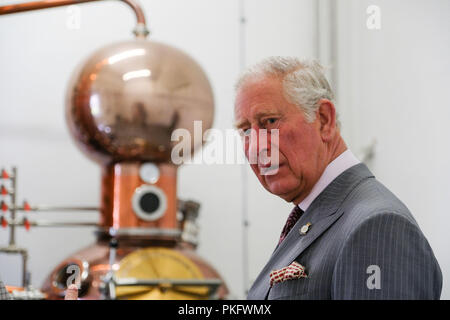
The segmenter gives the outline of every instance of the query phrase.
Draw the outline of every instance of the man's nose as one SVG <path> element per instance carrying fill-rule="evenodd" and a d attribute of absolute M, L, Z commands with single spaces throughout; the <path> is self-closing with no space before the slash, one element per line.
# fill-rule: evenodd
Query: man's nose
<path fill-rule="evenodd" d="M 262 151 L 266 151 L 266 154 L 270 153 L 270 134 L 268 134 L 267 130 L 258 128 L 259 127 L 255 127 L 251 129 L 249 136 L 248 134 L 249 139 L 248 144 L 248 152 L 247 157 L 251 165 L 252 164 L 257 164 L 259 155 Z"/>

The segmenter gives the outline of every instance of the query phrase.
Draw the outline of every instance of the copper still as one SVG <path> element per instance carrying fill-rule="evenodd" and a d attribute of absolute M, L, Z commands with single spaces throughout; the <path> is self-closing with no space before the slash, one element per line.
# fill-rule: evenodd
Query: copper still
<path fill-rule="evenodd" d="M 82 63 L 73 74 L 68 86 L 66 98 L 66 120 L 71 134 L 78 147 L 91 159 L 102 167 L 101 217 L 97 233 L 97 243 L 71 255 L 52 270 L 41 289 L 49 299 L 60 299 L 64 297 L 68 281 L 75 271 L 78 278 L 80 299 L 191 299 L 226 298 L 228 291 L 220 276 L 214 268 L 195 253 L 197 227 L 195 223 L 199 207 L 195 202 L 177 200 L 177 166 L 171 161 L 171 153 L 178 141 L 172 141 L 171 136 L 175 129 L 184 129 L 194 137 L 194 121 L 201 121 L 204 130 L 212 126 L 214 102 L 211 86 L 201 67 L 185 53 L 168 45 L 144 39 L 147 33 L 143 13 L 134 1 L 126 1 L 137 12 L 138 26 L 135 30 L 136 39 L 112 44 L 96 51 Z M 0 7 L 0 13 L 19 12 L 16 6 L 22 6 L 23 11 L 27 11 L 26 4 Z M 191 153 L 203 143 L 191 138 Z M 55 5 L 67 5 L 75 1 L 53 1 Z M 43 2 L 48 8 L 52 1 L 31 2 L 34 7 Z"/>

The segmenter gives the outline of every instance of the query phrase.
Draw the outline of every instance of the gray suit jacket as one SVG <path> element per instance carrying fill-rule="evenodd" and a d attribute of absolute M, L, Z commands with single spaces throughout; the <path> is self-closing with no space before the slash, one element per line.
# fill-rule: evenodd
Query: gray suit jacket
<path fill-rule="evenodd" d="M 249 291 L 248 299 L 423 299 L 439 299 L 442 287 L 442 276 L 440 268 L 430 246 L 413 217 L 404 204 L 375 178 L 365 165 L 361 163 L 350 168 L 337 177 L 314 201 L 291 230 L 283 242 L 275 250 Z M 280 269 L 292 263 L 296 261 L 305 267 L 307 277 L 277 283 L 270 287 L 269 275 L 272 270 Z M 308 222 L 312 223 L 309 231 L 303 235 L 298 230 Z"/>

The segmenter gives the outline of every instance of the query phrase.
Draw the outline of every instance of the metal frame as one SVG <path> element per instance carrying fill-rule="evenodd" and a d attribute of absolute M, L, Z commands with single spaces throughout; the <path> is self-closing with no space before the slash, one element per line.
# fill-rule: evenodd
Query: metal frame
<path fill-rule="evenodd" d="M 108 288 L 107 292 L 105 292 L 106 297 L 113 300 L 116 299 L 115 292 L 115 287 L 126 286 L 143 286 L 166 287 L 173 287 L 190 286 L 201 287 L 207 286 L 209 290 L 207 296 L 208 294 L 209 299 L 217 299 L 217 292 L 218 288 L 223 284 L 222 280 L 218 279 L 144 279 L 130 278 L 116 279 L 114 275 L 109 275 L 103 279 L 105 288 Z"/>
<path fill-rule="evenodd" d="M 73 5 L 81 4 L 91 2 L 98 2 L 103 0 L 45 0 L 43 1 L 38 1 L 23 3 L 0 6 L 0 15 L 4 15 L 17 13 L 36 10 L 40 10 L 50 8 Z M 145 16 L 142 9 L 135 0 L 119 0 L 127 5 L 134 11 L 137 20 L 137 24 L 133 32 L 137 37 L 141 38 L 145 38 L 149 33 L 148 29 L 147 29 Z"/>

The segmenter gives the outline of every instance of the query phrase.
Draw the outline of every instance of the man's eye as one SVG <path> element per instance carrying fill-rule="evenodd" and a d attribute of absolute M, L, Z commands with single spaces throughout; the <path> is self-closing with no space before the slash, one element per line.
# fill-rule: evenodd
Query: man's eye
<path fill-rule="evenodd" d="M 269 118 L 265 120 L 264 121 L 264 125 L 266 126 L 270 125 L 269 126 L 274 124 L 279 120 L 276 118 Z"/>
<path fill-rule="evenodd" d="M 241 137 L 246 137 L 250 136 L 251 130 L 250 128 L 242 128 L 238 130 L 239 133 Z"/>

